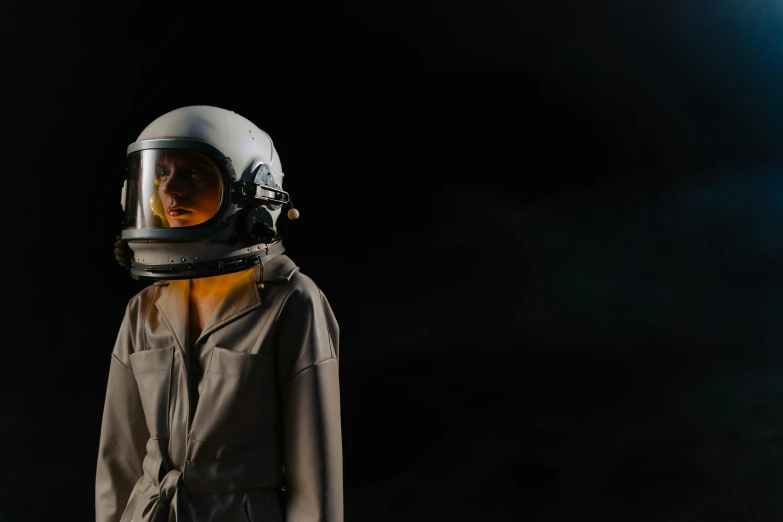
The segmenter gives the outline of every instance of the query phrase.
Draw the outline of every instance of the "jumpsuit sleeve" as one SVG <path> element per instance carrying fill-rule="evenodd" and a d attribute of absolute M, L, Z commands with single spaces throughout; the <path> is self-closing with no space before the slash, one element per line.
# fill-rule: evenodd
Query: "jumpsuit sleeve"
<path fill-rule="evenodd" d="M 338 324 L 324 295 L 310 280 L 301 275 L 307 284 L 291 293 L 281 313 L 276 329 L 277 367 L 282 413 L 282 443 L 285 484 L 285 521 L 290 522 L 343 522 L 343 473 L 338 362 Z"/>
<path fill-rule="evenodd" d="M 101 427 L 97 464 L 95 492 L 96 522 L 119 522 L 135 485 L 143 473 L 142 462 L 146 453 L 145 448 L 149 435 L 134 373 L 129 366 L 128 354 L 132 352 L 132 342 L 129 324 L 129 315 L 127 309 L 111 359 Z"/>

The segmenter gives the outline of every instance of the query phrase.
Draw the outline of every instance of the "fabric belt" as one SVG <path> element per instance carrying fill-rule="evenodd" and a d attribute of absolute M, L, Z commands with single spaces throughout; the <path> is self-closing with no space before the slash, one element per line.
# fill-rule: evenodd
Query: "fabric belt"
<path fill-rule="evenodd" d="M 171 520 L 179 522 L 193 522 L 187 495 L 180 470 L 175 469 L 168 472 L 160 482 L 158 492 L 150 497 L 148 504 L 143 509 L 141 522 L 167 522 Z"/>
<path fill-rule="evenodd" d="M 240 490 L 270 488 L 279 490 L 282 486 L 282 473 L 274 464 L 267 460 L 253 460 L 239 461 L 186 461 L 185 466 L 186 472 L 176 469 L 169 470 L 159 483 L 150 481 L 154 485 L 158 486 L 158 491 L 150 497 L 142 512 L 141 522 L 193 522 L 189 499 L 189 494 L 216 493 L 227 493 Z"/>

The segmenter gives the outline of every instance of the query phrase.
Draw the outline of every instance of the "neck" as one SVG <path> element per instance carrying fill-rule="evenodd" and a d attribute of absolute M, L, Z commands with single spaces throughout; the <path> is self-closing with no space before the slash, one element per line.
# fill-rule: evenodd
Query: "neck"
<path fill-rule="evenodd" d="M 201 295 L 202 296 L 207 295 L 222 294 L 226 293 L 231 286 L 240 280 L 247 277 L 248 272 L 253 270 L 249 269 L 233 273 L 215 276 L 191 279 L 190 282 L 190 288 L 191 294 Z"/>

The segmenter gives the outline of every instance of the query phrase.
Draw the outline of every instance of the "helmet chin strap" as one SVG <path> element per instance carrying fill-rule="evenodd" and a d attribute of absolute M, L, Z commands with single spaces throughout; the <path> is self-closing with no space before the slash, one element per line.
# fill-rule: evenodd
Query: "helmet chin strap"
<path fill-rule="evenodd" d="M 283 253 L 284 249 L 282 245 L 282 241 L 279 239 L 272 243 L 266 245 L 265 255 L 262 257 L 259 256 L 259 263 L 254 269 L 256 281 L 260 289 L 264 289 L 264 264 L 272 260 Z"/>

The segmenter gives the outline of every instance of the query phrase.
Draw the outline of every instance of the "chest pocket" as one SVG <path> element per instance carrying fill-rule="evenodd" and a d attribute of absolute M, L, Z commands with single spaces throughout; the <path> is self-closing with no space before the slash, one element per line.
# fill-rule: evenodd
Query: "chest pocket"
<path fill-rule="evenodd" d="M 275 433 L 277 414 L 276 390 L 273 359 L 273 354 L 267 353 L 253 354 L 238 352 L 215 346 L 213 349 L 204 378 L 198 404 L 192 424 L 191 436 L 196 439 L 220 443 L 229 444 L 272 439 Z"/>
<path fill-rule="evenodd" d="M 129 358 L 138 387 L 147 425 L 152 438 L 161 438 L 169 436 L 168 419 L 168 410 L 171 388 L 171 378 L 174 348 L 148 350 L 132 353 Z"/>

